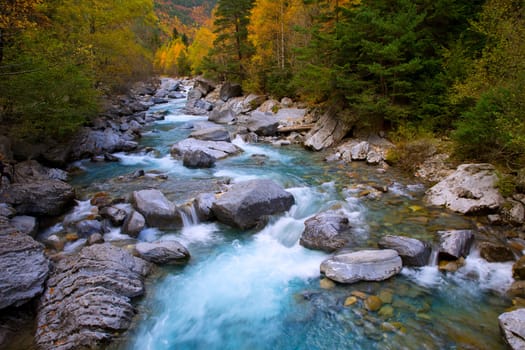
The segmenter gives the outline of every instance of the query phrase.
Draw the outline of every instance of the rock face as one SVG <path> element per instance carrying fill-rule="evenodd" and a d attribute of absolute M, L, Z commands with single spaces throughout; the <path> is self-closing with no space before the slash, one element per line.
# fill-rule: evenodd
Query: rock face
<path fill-rule="evenodd" d="M 9 204 L 14 207 L 19 215 L 50 216 L 60 215 L 72 204 L 75 197 L 75 192 L 72 186 L 59 180 L 37 180 L 37 181 L 25 183 L 16 183 L 0 193 L 0 201 Z"/>
<path fill-rule="evenodd" d="M 272 136 L 276 134 L 279 126 L 279 121 L 271 114 L 264 113 L 257 111 L 253 111 L 249 119 L 247 125 L 248 130 L 255 133 L 260 136 Z"/>
<path fill-rule="evenodd" d="M 427 265 L 431 252 L 431 246 L 416 239 L 400 236 L 387 235 L 387 236 L 382 237 L 378 243 L 378 246 L 383 249 L 392 249 L 398 252 L 403 262 L 403 266 L 423 266 Z"/>
<path fill-rule="evenodd" d="M 143 260 L 134 256 L 124 249 L 107 244 L 96 244 L 82 249 L 78 255 L 68 256 L 58 262 L 47 284 L 45 292 L 39 301 L 37 320 L 36 343 L 39 349 L 62 350 L 85 348 L 92 348 L 99 344 L 112 338 L 115 333 L 125 331 L 130 325 L 135 312 L 131 299 L 144 294 L 144 279 L 149 269 L 149 264 Z"/>
<path fill-rule="evenodd" d="M 441 260 L 456 260 L 462 257 L 466 257 L 470 250 L 472 244 L 474 240 L 474 233 L 470 230 L 452 230 L 448 231 L 438 231 L 439 238 L 438 259 Z"/>
<path fill-rule="evenodd" d="M 318 151 L 329 147 L 342 140 L 351 129 L 351 125 L 345 123 L 336 118 L 331 112 L 326 112 L 319 120 L 314 127 L 306 136 L 305 147 Z"/>
<path fill-rule="evenodd" d="M 44 254 L 44 247 L 29 236 L 20 232 L 14 227 L 9 222 L 5 217 L 0 217 L 0 269 L 3 273 L 0 273 L 0 310 L 10 306 L 18 306 L 23 304 L 44 291 L 44 284 L 49 273 L 49 262 Z"/>
<path fill-rule="evenodd" d="M 498 179 L 493 166 L 489 164 L 463 164 L 458 167 L 456 171 L 428 190 L 426 194 L 426 200 L 431 204 L 440 206 L 444 206 L 454 211 L 464 214 L 475 214 L 485 212 L 492 212 L 498 210 L 503 203 L 503 199 L 496 186 Z"/>
<path fill-rule="evenodd" d="M 162 192 L 153 189 L 149 190 L 135 191 L 132 196 L 135 209 L 143 215 L 148 226 L 161 228 L 172 227 L 181 223 L 181 218 L 175 205 L 166 198 Z"/>
<path fill-rule="evenodd" d="M 175 156 L 179 156 L 184 157 L 185 152 L 188 152 L 200 150 L 217 159 L 223 159 L 229 156 L 235 155 L 241 152 L 241 149 L 231 143 L 222 141 L 209 141 L 197 140 L 192 138 L 188 138 L 177 143 L 172 146 L 171 150 L 171 154 Z"/>
<path fill-rule="evenodd" d="M 190 168 L 210 168 L 214 166 L 216 161 L 216 158 L 209 154 L 201 150 L 197 150 L 193 151 L 189 151 L 184 154 L 183 161 L 183 166 Z"/>
<path fill-rule="evenodd" d="M 345 246 L 349 241 L 349 231 L 351 227 L 348 218 L 343 214 L 333 211 L 329 211 L 327 212 L 321 213 L 305 221 L 305 229 L 301 236 L 300 243 L 303 246 L 310 249 L 314 249 L 332 252 Z"/>
<path fill-rule="evenodd" d="M 213 203 L 212 210 L 217 219 L 222 222 L 243 229 L 247 229 L 256 226 L 265 216 L 283 212 L 289 209 L 295 202 L 293 195 L 286 191 L 278 184 L 270 180 L 252 180 L 234 184 L 227 192 L 223 194 Z"/>
<path fill-rule="evenodd" d="M 186 263 L 190 258 L 190 254 L 186 248 L 183 245 L 176 241 L 161 241 L 152 243 L 142 242 L 137 244 L 135 248 L 140 257 L 150 262 L 157 264 L 177 264 Z"/>
<path fill-rule="evenodd" d="M 386 249 L 388 250 L 364 250 L 356 252 L 337 254 L 322 262 L 320 269 L 323 274 L 332 280 L 342 283 L 354 283 L 360 281 L 381 281 L 389 278 L 400 272 L 402 268 L 402 260 L 395 250 Z"/>
<path fill-rule="evenodd" d="M 504 313 L 500 315 L 498 319 L 500 328 L 505 340 L 512 350 L 516 350 L 520 349 L 525 349 L 525 309 L 519 309 L 514 311 Z"/>
<path fill-rule="evenodd" d="M 220 126 L 214 126 L 216 127 L 207 128 L 195 131 L 190 134 L 190 137 L 201 140 L 210 141 L 224 141 L 228 142 L 232 140 L 231 139 L 228 131 L 224 127 Z"/>

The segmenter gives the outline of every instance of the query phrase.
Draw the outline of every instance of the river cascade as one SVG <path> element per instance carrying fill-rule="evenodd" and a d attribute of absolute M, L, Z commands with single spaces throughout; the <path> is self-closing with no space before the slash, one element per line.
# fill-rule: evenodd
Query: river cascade
<path fill-rule="evenodd" d="M 325 162 L 326 153 L 308 151 L 299 145 L 272 144 L 244 139 L 230 131 L 231 142 L 240 152 L 215 161 L 212 167 L 198 168 L 184 166 L 183 159 L 170 155 L 171 147 L 208 123 L 208 115 L 185 114 L 186 96 L 191 87 L 182 85 L 181 93 L 151 107 L 146 113 L 165 116 L 143 128 L 137 151 L 113 153 L 114 162 L 77 161 L 74 165 L 77 172 L 70 182 L 77 190 L 77 204 L 64 220 L 39 233 L 40 241 L 65 232 L 67 223 L 90 217 L 94 210 L 93 199 L 105 192 L 112 198 L 125 198 L 114 206 L 129 215 L 131 194 L 135 191 L 156 189 L 177 208 L 181 223 L 177 227 L 147 225 L 134 235 L 124 233 L 120 225 L 110 225 L 103 236 L 104 241 L 131 250 L 138 242 L 177 241 L 192 255 L 184 264 L 157 265 L 146 280 L 146 295 L 134 299 L 137 312 L 130 329 L 116 336 L 105 348 L 113 350 L 216 349 L 506 349 L 498 325 L 498 316 L 512 306 L 505 294 L 512 282 L 512 262 L 491 263 L 481 258 L 475 241 L 458 271 L 440 271 L 436 263 L 437 232 L 453 230 L 472 230 L 478 228 L 475 219 L 424 204 L 425 185 L 391 168 L 386 171 L 364 162 Z M 403 266 L 399 273 L 382 281 L 361 281 L 349 284 L 335 282 L 320 274 L 320 267 L 334 252 L 309 249 L 300 244 L 306 221 L 326 212 L 335 213 L 344 218 L 348 240 L 342 245 L 345 252 L 379 249 L 379 241 L 389 235 L 410 237 L 426 243 L 430 250 L 424 266 Z M 251 180 L 271 180 L 293 196 L 293 205 L 281 213 L 270 215 L 256 225 L 240 228 L 214 220 L 206 220 L 198 214 L 194 199 L 203 194 L 218 195 L 230 187 Z M 63 249 L 66 254 L 76 254 L 89 238 L 69 239 Z"/>

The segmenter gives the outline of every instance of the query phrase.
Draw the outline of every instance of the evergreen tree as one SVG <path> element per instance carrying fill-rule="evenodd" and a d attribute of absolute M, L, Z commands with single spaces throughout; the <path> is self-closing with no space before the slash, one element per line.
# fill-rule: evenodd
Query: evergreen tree
<path fill-rule="evenodd" d="M 217 36 L 214 42 L 214 48 L 207 57 L 207 67 L 215 77 L 222 80 L 226 79 L 241 82 L 246 76 L 246 67 L 247 61 L 253 52 L 253 48 L 248 40 L 248 25 L 250 12 L 253 6 L 254 0 L 219 0 L 216 8 L 214 25 Z"/>

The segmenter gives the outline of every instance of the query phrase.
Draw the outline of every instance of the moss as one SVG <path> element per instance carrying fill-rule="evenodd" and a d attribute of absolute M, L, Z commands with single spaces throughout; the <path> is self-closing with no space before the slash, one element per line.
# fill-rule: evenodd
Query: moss
<path fill-rule="evenodd" d="M 501 172 L 502 171 L 497 171 L 497 175 L 498 179 L 496 186 L 503 197 L 509 197 L 513 195 L 516 191 L 516 177 L 510 174 Z"/>

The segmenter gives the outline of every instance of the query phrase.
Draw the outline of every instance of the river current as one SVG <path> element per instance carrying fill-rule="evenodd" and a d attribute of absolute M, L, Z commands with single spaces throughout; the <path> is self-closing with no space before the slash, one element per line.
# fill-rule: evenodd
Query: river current
<path fill-rule="evenodd" d="M 296 204 L 285 214 L 273 217 L 264 228 L 242 231 L 214 222 L 200 223 L 189 209 L 182 230 L 164 231 L 151 228 L 142 231 L 138 239 L 146 241 L 175 239 L 185 245 L 193 257 L 184 267 L 160 267 L 147 281 L 147 294 L 137 302 L 138 314 L 134 326 L 107 348 L 112 350 L 229 349 L 504 349 L 496 318 L 511 305 L 503 294 L 512 281 L 510 263 L 489 263 L 481 259 L 475 248 L 466 260 L 466 265 L 455 273 L 440 273 L 434 265 L 421 268 L 404 268 L 400 275 L 381 283 L 361 283 L 321 288 L 319 266 L 328 254 L 304 248 L 298 244 L 305 220 L 319 212 L 334 208 L 344 211 L 352 222 L 355 248 L 375 248 L 380 237 L 387 234 L 399 234 L 434 242 L 436 230 L 475 228 L 475 222 L 437 208 L 426 207 L 422 201 L 426 186 L 391 169 L 384 173 L 362 163 L 341 164 L 324 162 L 325 154 L 309 152 L 298 146 L 277 147 L 264 143 L 247 144 L 239 139 L 232 141 L 245 151 L 240 155 L 219 161 L 214 168 L 194 170 L 183 167 L 182 162 L 171 157 L 169 151 L 170 145 L 189 136 L 191 123 L 207 120 L 205 116 L 190 116 L 183 113 L 184 100 L 173 100 L 166 104 L 154 106 L 151 111 L 167 111 L 166 119 L 146 128 L 141 139 L 142 151 L 130 154 L 118 153 L 119 163 L 80 162 L 76 165 L 84 170 L 71 181 L 84 199 L 99 191 L 107 191 L 113 196 L 128 196 L 134 189 L 157 188 L 178 205 L 183 205 L 200 193 L 218 190 L 222 183 L 258 178 L 275 180 L 295 196 Z M 356 291 L 380 296 L 385 302 L 379 312 L 367 312 L 361 300 L 352 306 L 344 307 L 345 299 Z M 146 176 L 143 180 L 127 181 L 124 176 L 139 169 L 166 175 L 167 180 Z M 388 186 L 389 190 L 378 198 L 363 195 L 364 186 Z M 104 238 L 126 246 L 130 239 L 115 229 Z M 89 203 L 80 201 L 73 213 L 89 209 Z"/>

